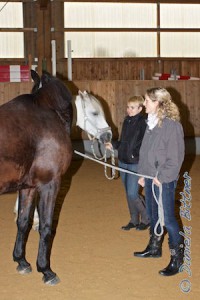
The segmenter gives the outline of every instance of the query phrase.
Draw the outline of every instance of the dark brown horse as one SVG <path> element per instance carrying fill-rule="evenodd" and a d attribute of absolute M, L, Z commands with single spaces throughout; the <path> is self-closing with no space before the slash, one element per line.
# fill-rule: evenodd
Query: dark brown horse
<path fill-rule="evenodd" d="M 50 269 L 50 259 L 52 242 L 55 234 L 52 229 L 53 216 L 56 199 L 60 187 L 61 177 L 66 171 L 71 163 L 72 153 L 72 147 L 69 134 L 72 120 L 72 97 L 70 92 L 62 82 L 46 73 L 42 75 L 41 79 L 42 87 L 39 89 L 40 79 L 36 72 L 31 72 L 36 83 L 31 94 L 27 94 L 21 95 L 10 101 L 0 107 L 0 194 L 8 192 L 19 191 L 19 204 L 17 224 L 17 235 L 13 255 L 14 260 L 18 263 L 17 271 L 22 274 L 30 273 L 32 269 L 25 256 L 27 239 L 31 228 L 35 205 L 34 197 L 37 191 L 39 195 L 38 209 L 40 222 L 39 229 L 40 238 L 37 261 L 37 270 L 43 273 L 43 280 L 46 284 L 53 285 L 59 282 L 59 277 Z"/>

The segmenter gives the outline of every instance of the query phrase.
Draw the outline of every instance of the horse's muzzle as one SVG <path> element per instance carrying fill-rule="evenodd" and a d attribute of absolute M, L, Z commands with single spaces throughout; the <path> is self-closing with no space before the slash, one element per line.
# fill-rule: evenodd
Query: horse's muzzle
<path fill-rule="evenodd" d="M 112 134 L 111 130 L 109 130 L 104 132 L 100 135 L 99 140 L 100 142 L 104 144 L 110 142 L 111 142 L 112 138 Z"/>

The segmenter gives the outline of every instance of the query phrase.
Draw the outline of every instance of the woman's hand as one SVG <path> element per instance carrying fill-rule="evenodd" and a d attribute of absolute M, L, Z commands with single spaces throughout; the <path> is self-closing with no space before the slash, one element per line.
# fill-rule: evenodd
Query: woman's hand
<path fill-rule="evenodd" d="M 144 177 L 140 177 L 138 181 L 138 184 L 142 186 L 143 188 L 145 186 L 145 182 Z"/>
<path fill-rule="evenodd" d="M 153 183 L 158 186 L 162 185 L 161 184 L 161 183 L 156 176 L 153 180 Z"/>

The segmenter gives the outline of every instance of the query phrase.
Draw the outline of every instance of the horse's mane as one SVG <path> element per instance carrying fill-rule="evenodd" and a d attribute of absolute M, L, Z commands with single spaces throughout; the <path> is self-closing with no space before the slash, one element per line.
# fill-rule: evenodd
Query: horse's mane
<path fill-rule="evenodd" d="M 32 90 L 33 98 L 35 103 L 39 106 L 50 109 L 56 111 L 59 116 L 63 121 L 71 124 L 73 116 L 72 109 L 72 94 L 62 81 L 48 73 L 49 72 L 43 72 L 41 79 L 36 76 L 35 79 L 35 84 Z M 42 86 L 43 87 L 39 88 L 40 84 L 40 80 L 42 84 Z"/>
<path fill-rule="evenodd" d="M 38 86 L 38 80 L 31 91 L 35 94 L 35 100 L 39 105 L 44 106 L 42 105 L 48 106 L 52 109 L 62 111 L 68 108 L 68 107 L 72 100 L 72 95 L 71 93 L 62 81 L 55 77 L 54 77 L 47 72 L 43 72 L 41 79 L 42 86 L 40 89 Z"/>

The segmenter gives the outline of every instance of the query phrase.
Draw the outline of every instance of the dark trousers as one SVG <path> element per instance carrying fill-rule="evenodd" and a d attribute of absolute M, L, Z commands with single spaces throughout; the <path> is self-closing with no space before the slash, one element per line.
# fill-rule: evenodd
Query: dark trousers
<path fill-rule="evenodd" d="M 134 224 L 138 224 L 141 222 L 140 221 L 145 224 L 149 224 L 149 219 L 147 213 L 145 205 L 145 202 L 142 196 L 140 196 L 138 192 L 139 190 L 138 179 L 140 178 L 136 175 L 129 174 L 122 172 L 120 172 L 120 176 L 124 186 L 125 187 L 127 202 L 130 214 L 131 219 L 130 222 Z M 127 164 L 120 161 L 118 163 L 119 167 L 133 172 L 137 172 L 138 166 L 138 164 Z"/>
<path fill-rule="evenodd" d="M 176 185 L 177 181 L 176 180 L 169 183 L 163 183 L 162 186 L 162 198 L 164 215 L 164 219 L 165 227 L 168 233 L 169 237 L 169 244 L 174 246 L 182 242 L 182 238 L 180 234 L 179 235 L 180 229 L 179 225 L 175 216 L 175 193 Z M 153 233 L 154 229 L 154 228 L 158 220 L 158 206 L 154 198 L 152 191 L 152 180 L 150 179 L 145 179 L 145 194 L 146 206 L 148 214 L 150 218 L 150 228 Z M 154 186 L 154 190 L 157 198 L 158 200 L 159 194 L 159 189 L 160 188 L 155 185 Z M 160 229 L 160 227 L 159 226 L 158 229 L 158 233 Z"/>

